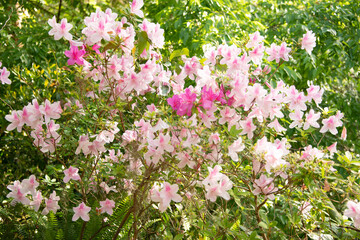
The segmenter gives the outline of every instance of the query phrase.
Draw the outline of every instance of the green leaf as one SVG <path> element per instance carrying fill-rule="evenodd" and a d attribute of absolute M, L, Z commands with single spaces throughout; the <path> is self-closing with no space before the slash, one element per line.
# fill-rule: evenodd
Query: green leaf
<path fill-rule="evenodd" d="M 263 228 L 266 229 L 268 229 L 268 227 L 266 223 L 262 222 L 261 221 L 258 225 Z"/>
<path fill-rule="evenodd" d="M 179 234 L 175 236 L 173 240 L 178 240 L 183 239 L 184 235 L 185 234 Z"/>
<path fill-rule="evenodd" d="M 137 51 L 138 49 L 138 54 L 141 54 L 147 46 L 149 46 L 148 36 L 146 32 L 144 31 L 143 31 L 138 34 L 138 46 Z"/>
<path fill-rule="evenodd" d="M 171 61 L 173 58 L 178 57 L 183 55 L 188 56 L 189 56 L 189 50 L 186 48 L 181 49 L 183 50 L 177 50 L 173 51 L 171 55 L 170 56 L 169 60 Z"/>

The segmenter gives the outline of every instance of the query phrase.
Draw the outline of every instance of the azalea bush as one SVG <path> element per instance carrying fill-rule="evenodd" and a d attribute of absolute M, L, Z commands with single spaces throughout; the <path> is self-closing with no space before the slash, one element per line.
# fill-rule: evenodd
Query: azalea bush
<path fill-rule="evenodd" d="M 165 44 L 164 31 L 160 26 L 145 19 L 141 9 L 144 2 L 135 0 L 121 17 L 108 8 L 105 12 L 98 10 L 85 18 L 81 33 L 74 33 L 74 26 L 65 19 L 57 21 L 55 17 L 49 19 L 49 34 L 69 47 L 63 54 L 68 58 L 66 68 L 70 75 L 74 75 L 72 89 L 63 89 L 65 98 L 55 101 L 34 99 L 21 109 L 14 109 L 4 118 L 9 122 L 7 132 L 16 131 L 32 140 L 33 147 L 48 159 L 46 171 L 16 180 L 9 186 L 5 211 L 15 217 L 24 216 L 27 220 L 26 227 L 22 228 L 21 235 L 47 239 L 144 239 L 196 239 L 203 238 L 226 239 L 314 239 L 329 238 L 352 239 L 359 236 L 360 206 L 354 198 L 359 189 L 355 175 L 357 162 L 350 153 L 337 154 L 337 142 L 344 142 L 348 133 L 343 123 L 344 113 L 322 104 L 323 89 L 311 83 L 304 92 L 273 77 L 297 52 L 311 53 L 316 45 L 316 35 L 311 31 L 304 32 L 299 43 L 274 42 L 267 45 L 259 32 L 250 33 L 247 37 L 232 45 L 204 46 L 204 57 L 190 57 L 186 48 L 173 52 L 169 58 L 163 56 L 160 51 Z M 3 84 L 11 84 L 11 76 L 4 61 L 0 79 Z M 336 140 L 330 145 L 323 144 L 327 138 Z M 11 229 L 0 233 L 10 236 Z M 12 222 L 9 217 L 3 222 Z"/>

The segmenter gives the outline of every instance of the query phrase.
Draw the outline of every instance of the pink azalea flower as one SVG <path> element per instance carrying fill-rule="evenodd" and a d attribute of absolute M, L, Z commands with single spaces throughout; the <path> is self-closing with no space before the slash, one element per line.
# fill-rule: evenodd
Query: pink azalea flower
<path fill-rule="evenodd" d="M 176 111 L 179 116 L 184 116 L 185 114 L 189 116 L 191 116 L 194 103 L 196 100 L 196 93 L 192 93 L 190 89 L 189 88 L 185 89 L 185 91 L 186 92 L 179 95 L 175 95 L 171 98 L 168 98 L 167 101 L 170 106 Z"/>
<path fill-rule="evenodd" d="M 219 120 L 219 124 L 224 125 L 222 124 L 228 123 L 233 119 L 236 112 L 236 110 L 232 108 L 228 107 L 227 107 L 224 109 L 220 110 L 220 114 L 221 118 Z"/>
<path fill-rule="evenodd" d="M 33 175 L 32 175 L 28 178 L 30 179 L 24 179 L 21 184 L 24 192 L 26 193 L 29 192 L 32 194 L 35 194 L 36 190 L 36 189 L 39 185 L 40 184 L 36 181 L 36 177 Z"/>
<path fill-rule="evenodd" d="M 336 128 L 341 126 L 342 124 L 341 117 L 342 119 L 343 114 L 339 112 L 338 111 L 337 115 L 329 117 L 329 118 L 322 120 L 323 126 L 320 130 L 321 133 L 325 133 L 325 132 L 329 131 L 334 135 L 336 135 L 338 132 Z"/>
<path fill-rule="evenodd" d="M 208 167 L 209 174 L 202 182 L 203 185 L 207 185 L 215 182 L 219 180 L 223 174 L 219 172 L 222 170 L 222 169 L 220 165 L 216 165 L 214 168 Z"/>
<path fill-rule="evenodd" d="M 151 144 L 152 146 L 156 146 L 157 147 L 157 151 L 161 154 L 165 153 L 164 152 L 164 150 L 170 153 L 174 151 L 174 147 L 170 144 L 169 145 L 170 139 L 171 141 L 170 135 L 166 134 L 167 135 L 163 135 L 163 133 L 160 133 L 158 139 L 153 140 Z"/>
<path fill-rule="evenodd" d="M 221 54 L 219 51 L 219 55 L 222 55 L 223 58 L 221 59 L 220 64 L 229 64 L 237 57 L 238 57 L 241 52 L 241 49 L 234 45 L 228 46 L 226 45 L 225 44 L 221 50 Z"/>
<path fill-rule="evenodd" d="M 135 131 L 129 130 L 127 130 L 123 133 L 122 138 L 126 144 L 137 140 L 137 132 Z"/>
<path fill-rule="evenodd" d="M 264 37 L 262 37 L 258 31 L 254 33 L 249 35 L 249 41 L 246 45 L 247 48 L 251 48 L 255 47 L 261 43 L 264 39 Z"/>
<path fill-rule="evenodd" d="M 210 144 L 218 144 L 220 141 L 220 137 L 218 133 L 212 133 L 209 137 L 209 138 L 208 140 Z"/>
<path fill-rule="evenodd" d="M 279 46 L 278 46 L 274 43 L 272 43 L 270 47 L 266 49 L 266 53 L 270 56 L 266 59 L 269 61 L 277 60 L 276 61 L 278 64 L 280 60 L 279 50 Z"/>
<path fill-rule="evenodd" d="M 7 69 L 6 67 L 2 67 L 4 68 L 0 69 L 0 80 L 2 83 L 3 84 L 11 84 L 11 80 L 8 79 L 10 78 L 8 78 L 10 74 L 10 73 Z M 0 65 L 1 67 L 1 63 L 0 61 Z"/>
<path fill-rule="evenodd" d="M 34 210 L 37 211 L 39 210 L 41 203 L 43 199 L 42 195 L 40 191 L 37 191 L 32 195 L 33 201 L 30 202 L 30 205 L 33 206 Z"/>
<path fill-rule="evenodd" d="M 139 24 L 140 29 L 146 32 L 149 38 L 155 47 L 160 48 L 162 48 L 165 42 L 164 41 L 164 30 L 160 28 L 160 25 L 158 24 L 148 22 L 145 18 L 142 23 L 143 24 Z"/>
<path fill-rule="evenodd" d="M 273 178 L 268 178 L 264 175 L 262 174 L 259 179 L 257 179 L 255 180 L 253 185 L 255 189 L 254 188 L 253 193 L 254 195 L 258 195 L 261 193 L 271 200 L 274 200 L 275 198 L 274 194 L 272 194 L 278 190 L 279 189 L 274 187 Z"/>
<path fill-rule="evenodd" d="M 62 111 L 62 109 L 60 103 L 61 102 L 56 102 L 52 104 L 51 104 L 49 100 L 46 99 L 45 104 L 39 107 L 40 112 L 44 115 L 45 119 L 45 123 L 49 123 L 50 119 L 59 119 L 61 115 Z"/>
<path fill-rule="evenodd" d="M 183 152 L 179 153 L 178 152 L 177 156 L 180 161 L 178 164 L 179 169 L 180 168 L 184 168 L 187 164 L 189 168 L 193 169 L 196 165 L 196 163 L 195 162 L 191 160 L 191 156 L 187 153 L 181 153 Z"/>
<path fill-rule="evenodd" d="M 131 9 L 131 13 L 132 13 L 140 17 L 141 18 L 145 17 L 144 16 L 143 12 L 140 10 L 143 6 L 144 5 L 143 0 L 133 0 L 131 4 L 130 5 Z"/>
<path fill-rule="evenodd" d="M 311 109 L 310 112 L 305 115 L 305 122 L 303 128 L 305 130 L 309 129 L 310 126 L 317 128 L 321 127 L 320 126 L 317 122 L 317 121 L 320 117 L 320 113 L 315 113 L 313 109 Z"/>
<path fill-rule="evenodd" d="M 265 49 L 263 42 L 262 44 L 257 45 L 253 50 L 249 52 L 249 55 L 251 59 L 253 62 L 254 63 L 258 65 L 261 64 Z M 260 69 L 261 71 L 261 68 Z"/>
<path fill-rule="evenodd" d="M 280 125 L 280 122 L 279 124 L 278 119 L 275 119 L 274 121 L 269 124 L 268 123 L 268 127 L 276 129 L 274 130 L 279 133 L 282 132 L 286 131 L 286 129 Z"/>
<path fill-rule="evenodd" d="M 240 152 L 244 150 L 245 149 L 245 145 L 242 143 L 242 139 L 240 136 L 233 144 L 228 147 L 228 154 L 231 158 L 233 161 L 237 162 L 239 160 L 238 156 L 238 152 Z"/>
<path fill-rule="evenodd" d="M 253 118 L 248 118 L 242 121 L 240 121 L 241 129 L 242 127 L 242 133 L 241 131 L 240 135 L 244 135 L 247 134 L 247 137 L 250 139 L 252 139 L 254 135 L 253 133 L 256 128 L 257 127 L 253 124 L 252 119 Z"/>
<path fill-rule="evenodd" d="M 107 199 L 104 201 L 100 201 L 101 208 L 100 209 L 101 213 L 104 213 L 105 212 L 109 214 L 110 215 L 114 214 L 113 213 L 113 209 L 115 206 L 115 202 L 112 200 Z"/>
<path fill-rule="evenodd" d="M 56 21 L 56 19 L 54 15 L 53 18 L 48 20 L 48 24 L 53 28 L 49 31 L 49 35 L 54 36 L 54 39 L 57 40 L 61 39 L 63 37 L 67 40 L 72 40 L 72 36 L 69 32 L 72 28 L 73 27 L 72 24 L 68 23 L 67 24 L 67 19 L 62 19 L 60 24 L 59 25 Z"/>
<path fill-rule="evenodd" d="M 94 140 L 88 147 L 89 153 L 90 153 L 95 156 L 97 156 L 101 153 L 106 151 L 106 149 L 104 145 L 105 143 L 104 141 L 100 141 Z M 83 153 L 86 155 L 88 154 Z"/>
<path fill-rule="evenodd" d="M 74 180 L 76 181 L 81 180 L 79 175 L 78 172 L 79 169 L 77 168 L 73 168 L 75 167 L 70 166 L 68 169 L 64 170 L 65 177 L 63 179 L 64 182 L 67 183 L 71 180 L 70 179 Z"/>
<path fill-rule="evenodd" d="M 73 209 L 75 213 L 72 218 L 72 221 L 75 221 L 81 218 L 85 221 L 89 221 L 90 220 L 89 213 L 91 209 L 90 207 L 86 206 L 84 202 L 83 202 L 77 207 L 73 207 Z"/>
<path fill-rule="evenodd" d="M 314 100 L 316 104 L 320 104 L 322 100 L 322 96 L 324 92 L 324 89 L 320 89 L 320 87 L 319 86 L 311 85 L 310 86 L 307 90 L 307 95 L 308 101 L 311 101 L 312 98 Z"/>
<path fill-rule="evenodd" d="M 205 198 L 210 200 L 211 202 L 215 202 L 218 196 L 219 196 L 225 199 L 225 200 L 229 200 L 230 198 L 230 196 L 228 192 L 227 191 L 231 189 L 233 185 L 233 184 L 227 176 L 223 175 L 222 174 L 220 181 L 220 182 L 213 183 L 209 185 L 205 185 L 205 190 L 208 192 L 205 194 Z"/>
<path fill-rule="evenodd" d="M 315 34 L 311 31 L 307 31 L 307 33 L 303 35 L 303 37 L 301 43 L 301 49 L 305 49 L 308 54 L 312 54 L 311 53 L 313 49 L 316 45 L 316 39 Z"/>
<path fill-rule="evenodd" d="M 26 195 L 28 191 L 25 189 L 23 189 L 23 188 L 19 181 L 15 181 L 14 184 L 15 185 L 11 185 L 7 186 L 8 189 L 12 191 L 5 197 L 10 198 L 14 198 L 12 202 L 10 203 L 13 205 L 19 202 L 23 203 L 24 205 L 28 205 L 30 204 L 30 200 L 26 197 Z"/>
<path fill-rule="evenodd" d="M 337 147 L 337 142 L 334 143 L 328 147 L 327 148 L 329 151 L 331 155 L 337 152 L 336 145 Z"/>
<path fill-rule="evenodd" d="M 285 61 L 289 61 L 289 53 L 291 50 L 292 49 L 287 47 L 285 42 L 283 42 L 280 46 L 279 52 L 280 58 L 281 58 Z"/>
<path fill-rule="evenodd" d="M 305 147 L 304 152 L 302 154 L 301 159 L 304 159 L 308 161 L 310 160 L 317 159 L 321 159 L 324 155 L 324 153 L 318 149 L 317 148 L 313 148 L 310 144 L 309 146 Z"/>
<path fill-rule="evenodd" d="M 216 99 L 217 100 L 219 94 L 214 93 L 211 87 L 207 88 L 208 87 L 204 86 L 201 91 L 202 96 L 201 94 L 200 107 L 201 105 L 204 109 L 209 110 L 213 107 L 213 103 Z"/>
<path fill-rule="evenodd" d="M 16 128 L 18 132 L 21 132 L 22 128 L 24 123 L 21 118 L 22 114 L 22 111 L 12 111 L 11 114 L 5 116 L 5 119 L 11 123 L 6 129 L 7 131 L 11 131 L 15 129 Z"/>
<path fill-rule="evenodd" d="M 289 116 L 292 121 L 293 119 L 293 121 L 290 125 L 289 127 L 292 128 L 297 127 L 301 127 L 303 122 L 302 118 L 304 113 L 298 109 L 296 109 L 295 112 L 290 113 Z"/>
<path fill-rule="evenodd" d="M 171 185 L 165 181 L 163 189 L 159 192 L 159 196 L 161 199 L 160 206 L 159 204 L 159 209 L 162 213 L 163 212 L 170 206 L 170 202 L 172 201 L 176 202 L 180 202 L 182 201 L 182 197 L 178 194 L 177 193 L 179 189 L 178 185 L 176 184 Z"/>
<path fill-rule="evenodd" d="M 90 153 L 89 146 L 92 144 L 89 141 L 89 139 L 87 135 L 82 135 L 81 137 L 80 135 L 79 142 L 78 140 L 79 145 L 76 150 L 75 154 L 79 154 L 82 150 L 85 155 L 86 155 Z"/>
<path fill-rule="evenodd" d="M 344 212 L 344 215 L 348 217 L 350 217 L 354 220 L 354 224 L 356 228 L 360 228 L 360 204 L 353 201 L 348 201 L 347 204 L 347 208 Z"/>
<path fill-rule="evenodd" d="M 60 197 L 56 196 L 56 192 L 54 190 L 53 192 L 50 196 L 49 199 L 45 199 L 45 201 L 46 207 L 43 209 L 42 214 L 45 215 L 47 215 L 51 210 L 55 215 L 57 211 L 58 210 L 60 209 L 60 207 L 58 204 L 58 202 L 60 199 Z"/>
<path fill-rule="evenodd" d="M 69 58 L 67 62 L 69 66 L 70 65 L 74 65 L 75 63 L 79 65 L 84 65 L 84 61 L 83 57 L 86 53 L 85 49 L 82 47 L 81 51 L 77 46 L 71 45 L 70 50 L 65 51 L 64 54 Z"/>
<path fill-rule="evenodd" d="M 277 44 L 272 43 L 270 47 L 266 49 L 266 53 L 270 54 L 269 55 L 268 60 L 269 61 L 277 60 L 276 61 L 278 64 L 280 61 L 280 59 L 283 59 L 285 61 L 289 61 L 289 53 L 291 50 L 291 49 L 287 47 L 285 42 L 284 42 L 279 46 L 275 45 Z"/>
<path fill-rule="evenodd" d="M 106 193 L 107 194 L 111 191 L 115 192 L 119 192 L 115 189 L 117 188 L 114 186 L 109 187 L 105 182 L 101 182 L 103 183 L 100 183 L 100 187 L 102 187 Z"/>

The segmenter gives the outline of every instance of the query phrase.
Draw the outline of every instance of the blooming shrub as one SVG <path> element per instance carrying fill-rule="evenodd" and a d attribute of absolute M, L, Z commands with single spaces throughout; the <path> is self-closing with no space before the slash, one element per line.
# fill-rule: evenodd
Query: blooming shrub
<path fill-rule="evenodd" d="M 64 38 L 70 42 L 69 50 L 64 53 L 72 70 L 77 73 L 77 99 L 51 103 L 48 99 L 41 104 L 35 99 L 21 110 L 15 110 L 5 117 L 10 123 L 7 130 L 23 131 L 33 138 L 33 145 L 53 160 L 62 163 L 61 182 L 56 189 L 37 182 L 35 175 L 7 187 L 13 204 L 20 203 L 41 211 L 42 215 L 52 214 L 81 223 L 78 233 L 81 239 L 86 235 L 90 238 L 99 237 L 101 231 L 113 234 L 112 238 L 131 236 L 135 239 L 146 236 L 148 229 L 158 230 L 155 222 L 149 224 L 145 213 L 158 209 L 158 215 L 175 219 L 166 223 L 179 237 L 218 236 L 230 235 L 235 238 L 286 239 L 293 230 L 299 236 L 306 236 L 316 229 L 311 221 L 323 222 L 318 235 L 332 234 L 331 227 L 325 224 L 325 218 L 330 219 L 326 207 L 335 211 L 327 194 L 318 195 L 324 207 L 311 195 L 314 189 L 306 191 L 336 172 L 333 159 L 336 145 L 320 146 L 323 136 L 336 136 L 344 115 L 339 111 L 328 110 L 321 107 L 323 89 L 310 83 L 305 93 L 282 81 L 274 82 L 272 76 L 277 69 L 271 69 L 266 63 L 273 61 L 281 65 L 290 60 L 293 51 L 286 42 L 265 46 L 264 39 L 258 32 L 251 34 L 242 47 L 225 44 L 209 47 L 202 59 L 181 54 L 167 63 L 159 51 L 164 45 L 164 31 L 159 24 L 150 23 L 145 19 L 139 24 L 143 2 L 134 0 L 130 5 L 130 16 L 119 19 L 117 14 L 108 9 L 104 12 L 99 10 L 85 18 L 81 36 L 74 41 L 70 31 L 73 27 L 64 18 L 59 25 L 54 18 L 49 20 L 50 34 L 57 40 Z M 314 34 L 309 31 L 303 35 L 301 46 L 309 55 L 317 43 Z M 355 227 L 359 227 L 355 202 L 349 202 L 345 215 L 354 219 Z M 111 218 L 121 207 L 123 201 L 128 201 L 129 205 L 119 219 Z M 96 229 L 86 227 L 93 219 Z M 173 235 L 164 229 L 160 229 L 163 235 Z"/>

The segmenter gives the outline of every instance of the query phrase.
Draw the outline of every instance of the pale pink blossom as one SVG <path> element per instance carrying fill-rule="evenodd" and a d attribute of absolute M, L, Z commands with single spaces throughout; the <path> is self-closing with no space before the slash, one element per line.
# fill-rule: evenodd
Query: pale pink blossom
<path fill-rule="evenodd" d="M 104 201 L 100 201 L 101 208 L 100 209 L 101 213 L 104 213 L 105 212 L 109 214 L 110 215 L 114 214 L 113 213 L 113 209 L 115 206 L 115 202 L 112 200 L 107 199 Z"/>
<path fill-rule="evenodd" d="M 233 185 L 233 184 L 227 176 L 223 175 L 222 175 L 219 180 L 219 182 L 214 182 L 205 185 L 205 190 L 208 192 L 205 194 L 205 198 L 210 200 L 211 202 L 215 202 L 218 196 L 219 196 L 225 199 L 225 200 L 229 200 L 230 198 L 230 196 L 228 192 L 227 191 L 231 189 Z"/>
<path fill-rule="evenodd" d="M 48 24 L 53 28 L 49 31 L 49 35 L 54 36 L 54 39 L 57 40 L 61 39 L 63 37 L 67 40 L 72 40 L 72 36 L 69 32 L 72 28 L 73 27 L 72 24 L 68 23 L 66 18 L 65 20 L 65 18 L 61 20 L 60 24 L 59 25 L 56 21 L 56 19 L 54 15 L 53 18 L 48 20 Z"/>
<path fill-rule="evenodd" d="M 235 109 L 229 107 L 225 107 L 227 108 L 220 110 L 220 114 L 221 118 L 219 120 L 219 124 L 223 125 L 224 124 L 230 122 L 233 118 L 236 111 L 235 110 Z"/>
<path fill-rule="evenodd" d="M 260 65 L 262 61 L 264 54 L 265 48 L 263 43 L 258 45 L 253 49 L 253 50 L 249 52 L 249 55 L 254 64 Z M 261 68 L 259 68 L 259 71 L 261 71 Z"/>
<path fill-rule="evenodd" d="M 331 155 L 332 155 L 337 152 L 336 145 L 337 147 L 337 142 L 334 143 L 326 148 L 329 150 L 329 151 Z"/>
<path fill-rule="evenodd" d="M 268 127 L 276 129 L 274 130 L 279 133 L 282 132 L 286 131 L 286 129 L 280 125 L 280 124 L 276 118 L 275 120 L 267 125 Z"/>
<path fill-rule="evenodd" d="M 67 183 L 71 180 L 71 179 L 76 181 L 80 180 L 80 175 L 79 177 L 78 170 L 80 169 L 70 166 L 68 169 L 64 170 L 65 177 L 63 179 L 64 182 Z"/>
<path fill-rule="evenodd" d="M 325 133 L 328 131 L 329 131 L 334 135 L 336 135 L 338 132 L 337 127 L 340 127 L 342 124 L 341 118 L 343 117 L 343 114 L 339 112 L 337 114 L 326 119 L 323 119 L 322 122 L 323 126 L 320 130 L 321 133 Z"/>
<path fill-rule="evenodd" d="M 61 115 L 62 111 L 62 109 L 59 101 L 57 102 L 52 103 L 48 100 L 46 98 L 44 105 L 41 105 L 39 109 L 40 112 L 44 115 L 45 119 L 45 123 L 49 123 L 50 121 L 50 119 L 59 119 Z"/>
<path fill-rule="evenodd" d="M 242 139 L 240 136 L 235 142 L 228 147 L 228 154 L 231 158 L 233 161 L 237 162 L 239 160 L 238 153 L 239 152 L 243 151 L 245 149 L 245 145 L 242 143 Z"/>
<path fill-rule="evenodd" d="M 7 69 L 6 67 L 2 67 L 4 68 L 0 69 L 0 80 L 2 84 L 11 84 L 11 80 L 8 79 L 10 78 L 8 78 L 10 74 L 10 73 Z M 0 65 L 1 67 L 1 63 L 0 61 Z"/>
<path fill-rule="evenodd" d="M 323 158 L 324 154 L 323 152 L 316 148 L 314 148 L 310 145 L 306 147 L 305 146 L 304 151 L 301 156 L 301 159 L 304 159 L 308 161 L 316 159 L 320 159 Z"/>
<path fill-rule="evenodd" d="M 311 53 L 313 49 L 316 45 L 316 39 L 315 34 L 311 31 L 307 31 L 305 35 L 304 33 L 302 40 L 301 41 L 301 49 L 305 49 L 308 54 L 312 54 Z"/>
<path fill-rule="evenodd" d="M 170 140 L 170 136 L 168 134 L 164 135 L 162 134 L 164 133 L 160 133 L 158 138 L 152 141 L 151 145 L 154 146 L 158 147 L 157 148 L 156 150 L 161 154 L 163 154 L 165 150 L 166 151 L 170 153 L 174 151 L 174 147 L 170 144 L 169 145 Z"/>
<path fill-rule="evenodd" d="M 36 189 L 39 185 L 39 184 L 36 180 L 36 179 L 35 175 L 32 175 L 28 178 L 30 179 L 24 179 L 21 184 L 24 192 L 26 193 L 29 192 L 32 194 L 35 194 L 36 190 Z"/>
<path fill-rule="evenodd" d="M 72 221 L 75 221 L 81 218 L 85 221 L 89 221 L 90 220 L 89 213 L 91 209 L 90 207 L 86 206 L 84 202 L 83 202 L 77 207 L 73 207 L 74 213 L 75 213 L 72 218 Z"/>
<path fill-rule="evenodd" d="M 192 169 L 196 166 L 195 160 L 194 162 L 191 157 L 188 153 L 184 152 L 186 153 L 180 152 L 182 153 L 178 153 L 177 156 L 180 161 L 178 164 L 179 169 L 180 168 L 184 168 L 187 164 L 187 166 Z"/>
<path fill-rule="evenodd" d="M 256 128 L 257 127 L 253 124 L 252 120 L 254 120 L 251 118 L 247 118 L 249 119 L 246 119 L 242 121 L 240 121 L 241 129 L 242 127 L 242 133 L 241 131 L 240 135 L 244 135 L 247 134 L 247 137 L 250 139 L 252 139 L 254 135 L 253 133 Z"/>
<path fill-rule="evenodd" d="M 114 141 L 115 137 L 115 134 L 112 132 L 107 130 L 103 130 L 105 131 L 102 131 L 97 135 L 96 140 L 100 142 L 110 143 Z"/>
<path fill-rule="evenodd" d="M 178 194 L 177 193 L 179 189 L 178 185 L 176 184 L 170 185 L 169 183 L 165 182 L 163 187 L 161 191 L 154 189 L 151 195 L 151 199 L 156 202 L 160 202 L 159 207 L 160 212 L 164 212 L 170 205 L 171 200 L 172 201 L 176 202 L 180 202 L 182 201 L 182 197 Z"/>
<path fill-rule="evenodd" d="M 249 34 L 249 38 L 250 38 L 248 43 L 246 45 L 247 48 L 251 48 L 255 47 L 259 44 L 264 40 L 264 36 L 263 38 L 258 31 L 252 34 Z"/>
<path fill-rule="evenodd" d="M 106 143 L 103 141 L 99 141 L 95 140 L 91 143 L 92 144 L 88 146 L 89 152 L 90 153 L 95 156 L 97 156 L 101 153 L 106 151 L 106 149 L 104 145 Z M 86 155 L 88 154 L 83 153 Z"/>
<path fill-rule="evenodd" d="M 130 4 L 131 9 L 131 13 L 132 13 L 140 17 L 141 18 L 145 17 L 144 16 L 143 12 L 140 10 L 143 6 L 144 5 L 143 0 L 133 0 Z"/>
<path fill-rule="evenodd" d="M 101 182 L 100 185 L 100 187 L 102 187 L 106 193 L 107 194 L 111 191 L 115 192 L 119 192 L 116 190 L 116 186 L 113 186 L 109 187 L 105 182 Z"/>
<path fill-rule="evenodd" d="M 55 215 L 57 211 L 58 210 L 60 209 L 60 207 L 58 204 L 58 202 L 60 199 L 60 197 L 56 196 L 56 192 L 54 190 L 53 192 L 50 196 L 49 199 L 45 199 L 45 201 L 46 207 L 43 209 L 42 214 L 45 215 L 47 215 L 51 210 Z"/>
<path fill-rule="evenodd" d="M 208 167 L 209 174 L 202 182 L 203 185 L 207 185 L 216 182 L 221 178 L 223 174 L 219 172 L 222 170 L 222 169 L 220 165 L 216 165 L 214 168 Z"/>
<path fill-rule="evenodd" d="M 19 202 L 23 203 L 24 205 L 28 205 L 30 204 L 30 200 L 26 197 L 26 195 L 28 191 L 25 188 L 24 190 L 20 182 L 21 181 L 16 181 L 15 180 L 14 185 L 10 185 L 6 187 L 10 190 L 12 191 L 5 197 L 10 198 L 14 198 L 12 202 L 10 203 L 13 205 Z"/>
<path fill-rule="evenodd" d="M 275 198 L 274 194 L 272 194 L 278 190 L 279 189 L 274 187 L 273 178 L 267 178 L 263 173 L 258 180 L 257 178 L 256 180 L 255 180 L 253 185 L 255 189 L 253 190 L 253 194 L 256 195 L 260 194 L 261 193 L 271 200 L 274 200 Z"/>
<path fill-rule="evenodd" d="M 301 111 L 297 109 L 296 111 L 295 109 L 295 112 L 290 113 L 289 116 L 292 121 L 293 119 L 293 121 L 290 125 L 289 127 L 292 128 L 298 127 L 302 127 L 303 122 L 302 118 L 304 113 Z"/>
<path fill-rule="evenodd" d="M 124 140 L 124 144 L 127 144 L 133 141 L 136 141 L 137 139 L 137 132 L 132 130 L 127 130 L 123 133 L 122 138 Z"/>
<path fill-rule="evenodd" d="M 33 210 L 38 211 L 40 207 L 41 203 L 43 199 L 42 195 L 40 191 L 36 191 L 32 196 L 33 201 L 30 202 L 30 205 L 35 209 Z"/>
<path fill-rule="evenodd" d="M 353 201 L 348 201 L 347 204 L 347 208 L 344 212 L 344 215 L 353 219 L 355 227 L 358 228 L 360 228 L 360 204 Z"/>
<path fill-rule="evenodd" d="M 24 123 L 21 118 L 22 114 L 22 111 L 17 111 L 13 110 L 11 113 L 11 114 L 5 116 L 5 119 L 11 123 L 6 129 L 7 131 L 11 131 L 15 129 L 16 128 L 18 132 L 21 132 L 22 128 L 24 124 Z"/>
<path fill-rule="evenodd" d="M 320 104 L 322 100 L 322 96 L 324 92 L 324 89 L 322 89 L 318 86 L 314 85 L 311 84 L 309 88 L 307 90 L 307 95 L 308 101 L 315 100 L 313 101 L 317 104 Z"/>
<path fill-rule="evenodd" d="M 89 147 L 91 144 L 89 141 L 89 139 L 87 135 L 82 135 L 81 137 L 80 135 L 79 142 L 78 140 L 79 145 L 76 150 L 75 153 L 76 155 L 80 153 L 82 150 L 85 155 L 86 155 L 90 153 L 89 148 Z"/>
<path fill-rule="evenodd" d="M 320 126 L 317 122 L 317 121 L 320 117 L 321 114 L 319 113 L 315 113 L 313 109 L 311 109 L 305 116 L 305 120 L 303 128 L 305 130 L 309 129 L 310 126 L 317 128 L 321 127 Z"/>

